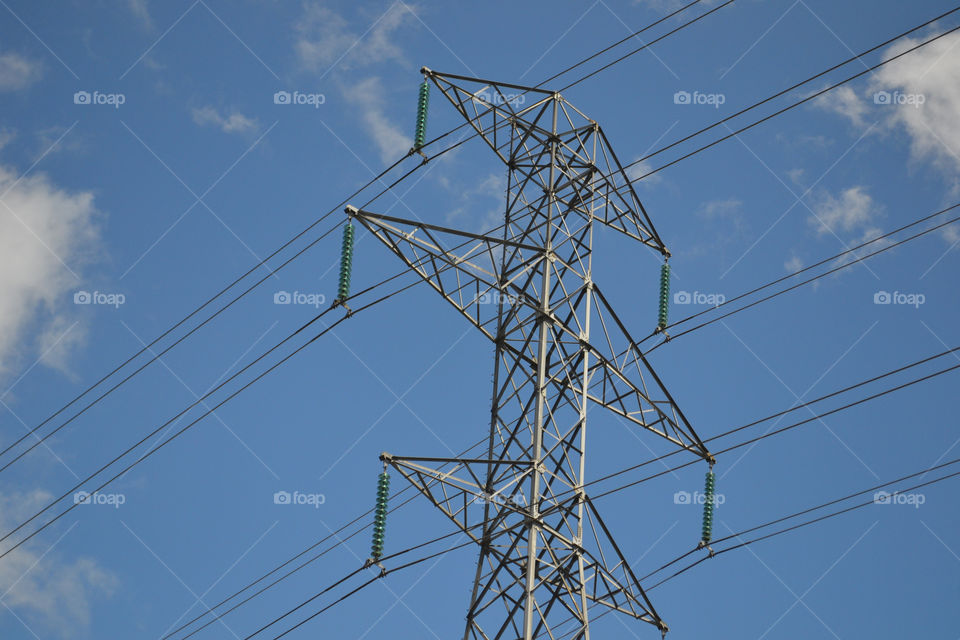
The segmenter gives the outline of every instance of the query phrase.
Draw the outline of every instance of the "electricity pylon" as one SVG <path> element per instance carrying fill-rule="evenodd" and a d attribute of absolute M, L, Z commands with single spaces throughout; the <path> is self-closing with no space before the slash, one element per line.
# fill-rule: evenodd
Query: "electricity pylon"
<path fill-rule="evenodd" d="M 556 638 L 590 638 L 588 608 L 600 604 L 667 630 L 583 487 L 586 457 L 588 404 L 596 404 L 708 461 L 713 459 L 591 277 L 593 231 L 599 222 L 664 255 L 669 256 L 600 126 L 552 91 L 440 73 L 424 68 L 423 72 L 507 166 L 507 202 L 502 236 L 480 235 L 350 208 L 346 209 L 495 344 L 495 365 L 487 457 L 474 459 L 381 456 L 479 545 L 479 559 L 466 618 L 465 640 Z"/>

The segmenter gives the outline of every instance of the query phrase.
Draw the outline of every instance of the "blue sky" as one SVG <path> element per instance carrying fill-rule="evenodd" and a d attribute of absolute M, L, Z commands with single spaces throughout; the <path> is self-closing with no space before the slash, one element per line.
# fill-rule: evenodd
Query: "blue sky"
<path fill-rule="evenodd" d="M 676 8 L 667 0 L 502 3 L 138 0 L 42 3 L 2 0 L 0 4 L 0 389 L 0 441 L 5 447 L 407 152 L 412 138 L 419 67 L 532 85 Z M 430 290 L 415 288 L 349 320 L 104 490 L 102 503 L 79 507 L 0 562 L 0 633 L 5 638 L 158 637 L 373 506 L 379 452 L 446 456 L 464 450 L 487 432 L 493 348 Z M 832 93 L 640 181 L 635 187 L 673 256 L 676 319 L 959 201 L 960 37 L 949 36 Z M 949 227 L 657 348 L 650 361 L 704 438 L 957 345 L 958 228 Z M 717 557 L 649 593 L 675 639 L 713 635 L 753 638 L 898 638 L 921 629 L 928 638 L 956 638 L 960 527 L 950 481 L 921 489 L 922 505 L 877 505 Z M 953 7 L 947 2 L 741 0 L 564 93 L 566 98 L 602 126 L 627 163 Z M 0 475 L 0 530 L 8 531 L 315 315 L 335 295 L 339 232 L 310 249 L 209 325 Z M 957 457 L 955 381 L 949 374 L 719 458 L 717 532 L 734 532 Z M 289 636 L 334 632 L 343 637 L 448 637 L 460 635 L 477 553 L 466 548 L 385 579 Z M 502 210 L 504 170 L 476 139 L 421 170 L 369 207 L 374 211 L 482 232 Z M 695 465 L 597 501 L 639 576 L 691 549 L 699 537 L 699 510 L 674 497 L 701 489 L 703 465 Z M 635 335 L 645 336 L 655 323 L 658 261 L 649 251 L 611 233 L 599 233 L 594 276 Z M 370 539 L 366 531 L 203 633 L 206 637 L 241 638 L 363 562 Z M 592 414 L 588 479 L 640 462 L 665 449 L 597 409 Z M 448 523 L 421 499 L 389 518 L 387 553 L 451 532 Z M 394 275 L 402 266 L 386 249 L 362 233 L 356 249 L 355 290 Z M 907 48 L 901 42 L 780 99 L 783 106 Z M 609 615 L 596 622 L 595 636 L 656 637 L 650 626 Z M 723 126 L 635 168 L 640 175 L 729 132 Z M 434 95 L 428 138 L 461 124 L 451 107 Z M 955 16 L 914 34 L 914 43 L 959 24 Z M 274 504 L 275 492 L 313 495 L 312 504 Z M 583 70 L 640 45 L 633 40 Z M 281 292 L 296 293 L 298 304 L 274 304 Z M 276 103 L 277 91 L 298 96 L 299 104 Z M 778 425 L 811 416 L 803 409 Z M 736 121 L 741 127 L 775 109 Z"/>

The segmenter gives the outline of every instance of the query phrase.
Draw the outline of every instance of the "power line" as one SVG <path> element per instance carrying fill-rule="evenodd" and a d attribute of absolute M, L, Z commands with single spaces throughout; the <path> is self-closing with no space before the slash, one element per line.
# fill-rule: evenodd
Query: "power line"
<path fill-rule="evenodd" d="M 942 215 L 960 207 L 960 202 L 951 206 L 913 221 L 898 228 L 864 242 L 803 268 L 743 293 L 721 303 L 681 319 L 668 325 L 668 329 L 678 326 L 702 315 L 706 314 L 770 287 L 842 257 L 897 234 L 905 230 Z M 930 231 L 936 230 L 960 220 L 960 217 L 955 217 L 945 223 L 932 228 L 922 234 L 918 234 L 907 240 L 911 240 L 921 236 Z"/>
<path fill-rule="evenodd" d="M 675 141 L 648 154 L 629 164 L 625 169 L 641 163 L 734 119 L 805 85 L 849 64 L 894 42 L 926 27 L 960 10 L 959 6 L 889 39 L 812 76 L 743 109 L 725 118 Z"/>
<path fill-rule="evenodd" d="M 321 337 L 331 331 L 343 321 L 359 312 L 388 299 L 420 283 L 417 281 L 365 305 L 354 309 L 351 315 L 344 315 L 325 328 L 224 399 L 122 470 L 89 493 L 94 494 L 155 453 L 203 419 L 254 384 Z M 158 427 L 142 439 L 44 507 L 1 538 L 1 543 L 88 482 L 175 421 L 191 409 L 202 403 L 213 393 L 217 391 L 294 337 L 304 329 L 320 319 L 336 307 L 331 307 L 316 316 L 310 321 L 259 356 L 236 373 L 209 391 L 171 419 Z M 74 509 L 79 504 L 75 503 L 0 554 L 1 559 Z"/>
<path fill-rule="evenodd" d="M 648 354 L 672 340 L 722 320 L 726 318 L 832 274 L 860 263 L 872 257 L 905 244 L 956 222 L 960 220 L 960 215 L 894 243 L 882 247 L 874 251 L 769 295 L 676 334 L 653 346 L 646 353 Z M 882 236 L 819 262 L 795 273 L 782 277 L 694 315 L 683 319 L 669 326 L 676 326 L 693 318 L 721 307 L 769 287 L 836 258 L 857 250 L 896 233 L 903 229 L 960 207 L 959 203 L 946 209 Z M 652 334 L 645 340 L 657 334 Z"/>
<path fill-rule="evenodd" d="M 124 361 L 5 448 L 0 453 L 2 457 L 113 376 L 214 302 L 314 228 L 321 222 L 397 167 L 412 154 L 408 153 L 389 166 L 252 267 Z M 314 240 L 274 270 L 268 269 L 269 273 L 197 325 L 166 348 L 79 411 L 43 439 L 55 433 L 97 404 L 161 357 L 181 343 L 272 276 L 315 245 L 330 233 L 333 228 Z M 538 84 L 535 88 L 559 77 L 634 37 L 685 11 L 702 0 L 695 0 L 670 14 L 632 33 L 627 37 L 572 65 Z M 425 164 L 420 163 L 367 202 L 366 207 Z M 466 122 L 425 143 L 424 147 L 428 147 L 470 125 Z M 476 133 L 435 154 L 433 158 L 439 157 L 480 135 Z M 41 439 L 9 463 L 0 468 L 1 472 L 41 444 Z"/>
<path fill-rule="evenodd" d="M 959 25 L 891 57 L 879 63 L 826 88 L 816 92 L 800 100 L 765 117 L 728 134 L 680 157 L 629 181 L 630 184 L 639 181 L 715 146 L 774 118 L 821 96 L 828 92 L 874 71 L 946 36 L 960 30 Z"/>
<path fill-rule="evenodd" d="M 667 33 L 648 43 L 597 69 L 569 84 L 561 88 L 559 91 L 564 91 L 594 76 L 645 49 L 693 24 L 710 15 L 732 4 L 735 0 L 727 0 L 726 2 L 706 12 L 687 22 L 680 25 Z"/>
<path fill-rule="evenodd" d="M 415 565 L 464 547 L 474 544 L 472 540 L 399 566 L 381 569 L 380 573 L 344 596 L 299 622 L 274 638 L 275 640 L 286 635 L 364 588 L 389 574 Z M 243 640 L 250 640 L 272 626 L 276 624 L 366 569 L 369 565 L 364 565 L 339 579 L 300 603 L 243 638 Z M 398 557 L 421 548 L 464 533 L 458 530 L 438 537 L 396 553 L 385 556 L 381 559 L 381 563 Z M 470 528 L 482 526 L 482 522 Z"/>
<path fill-rule="evenodd" d="M 789 425 L 714 452 L 715 457 L 794 429 L 798 427 L 831 415 L 876 399 L 951 372 L 960 368 L 960 363 L 866 397 Z M 612 489 L 592 497 L 596 499 L 615 493 L 663 475 L 697 464 L 700 460 L 693 460 Z M 671 452 L 622 471 L 585 484 L 585 487 L 635 469 L 664 459 L 671 456 L 675 452 Z M 734 429 L 704 441 L 709 442 L 746 428 L 757 423 L 751 423 Z"/>
<path fill-rule="evenodd" d="M 792 514 L 720 539 L 725 541 L 800 516 L 875 490 L 901 482 L 908 479 L 958 463 L 960 459 L 955 460 L 935 466 L 865 490 Z M 650 591 L 683 573 L 704 561 L 721 553 L 744 547 L 764 539 L 769 538 L 859 509 L 876 503 L 872 500 L 792 527 L 715 552 L 711 555 L 706 555 L 688 566 L 645 590 Z M 891 493 L 890 497 L 925 486 L 932 485 L 953 477 L 960 475 L 960 471 L 936 479 Z M 677 563 L 703 547 L 696 547 L 664 565 L 640 579 L 642 581 Z M 591 619 L 596 620 L 614 611 L 613 609 L 606 609 L 598 615 Z M 576 619 L 570 616 L 567 621 Z"/>
<path fill-rule="evenodd" d="M 718 555 L 787 533 L 869 506 L 877 504 L 876 500 L 871 500 L 806 521 L 721 549 L 703 557 L 648 588 L 649 591 L 678 576 L 704 561 Z M 767 527 L 772 525 L 850 498 L 876 489 L 869 489 L 815 508 L 805 510 L 747 530 L 738 534 L 733 534 L 722 539 L 726 540 L 741 536 L 745 533 Z M 890 498 L 904 493 L 935 484 L 960 475 L 959 471 L 890 493 Z M 908 478 L 960 462 L 959 459 L 904 477 Z M 902 479 L 878 486 L 882 487 L 904 480 Z"/>
<path fill-rule="evenodd" d="M 55 499 L 1 538 L 1 543 L 88 482 L 184 415 L 193 408 L 204 402 L 209 397 L 316 322 L 337 307 L 331 306 L 316 316 L 215 387 L 211 389 L 169 420 L 81 481 L 61 496 Z M 153 448 L 90 493 L 96 493 L 199 422 L 327 333 L 331 331 L 344 320 L 360 312 L 395 296 L 424 281 L 417 280 L 412 283 L 355 309 L 348 314 L 341 317 L 231 394 L 225 399 L 205 412 L 157 446 Z M 75 508 L 79 504 L 75 503 L 18 542 L 12 547 L 0 554 L 1 559 Z M 397 278 L 401 273 L 351 296 L 351 300 L 380 286 L 384 283 Z M 441 272 L 454 266 L 449 265 L 442 268 Z M 457 246 L 469 244 L 473 240 L 469 240 Z"/>
<path fill-rule="evenodd" d="M 357 535 L 369 529 L 373 521 L 366 522 L 362 527 L 343 537 L 339 537 L 339 534 L 366 517 L 370 516 L 375 511 L 371 509 L 364 513 L 260 577 L 182 625 L 163 636 L 160 640 L 166 640 L 210 614 L 214 615 L 213 619 L 184 636 L 179 640 L 186 640 L 245 604 L 319 558 L 342 545 Z M 274 581 L 220 614 L 214 612 L 228 602 L 292 563 L 307 553 L 333 537 L 337 537 L 337 542 L 320 552 Z M 412 496 L 389 509 L 387 513 L 393 513 L 414 500 L 417 496 Z M 395 501 L 406 492 L 412 489 L 412 485 L 407 485 L 391 496 L 391 501 Z M 459 454 L 463 456 L 486 442 L 484 438 Z"/>

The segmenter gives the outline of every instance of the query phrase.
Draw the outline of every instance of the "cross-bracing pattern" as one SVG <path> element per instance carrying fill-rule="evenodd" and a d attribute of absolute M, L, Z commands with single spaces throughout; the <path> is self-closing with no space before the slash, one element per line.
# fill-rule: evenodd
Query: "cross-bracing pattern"
<path fill-rule="evenodd" d="M 382 456 L 480 545 L 480 554 L 468 612 L 464 639 L 589 638 L 589 608 L 601 604 L 666 629 L 583 488 L 588 404 L 598 404 L 706 460 L 713 459 L 590 276 L 593 234 L 597 221 L 669 256 L 600 127 L 554 92 L 422 70 L 508 167 L 506 219 L 499 236 L 479 235 L 348 208 L 348 212 L 391 249 L 495 344 L 496 361 L 487 458 L 459 460 Z M 452 471 L 436 471 L 443 463 L 456 462 Z M 525 97 L 522 108 L 516 97 L 519 90 Z"/>

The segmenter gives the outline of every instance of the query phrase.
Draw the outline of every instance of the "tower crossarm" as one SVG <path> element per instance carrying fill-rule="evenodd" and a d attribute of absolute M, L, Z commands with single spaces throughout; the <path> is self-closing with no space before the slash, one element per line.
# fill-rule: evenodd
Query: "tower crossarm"
<path fill-rule="evenodd" d="M 531 322 L 540 314 L 539 303 L 526 293 L 522 280 L 543 262 L 544 249 L 534 245 L 383 215 L 348 207 L 347 211 L 439 293 L 490 340 L 496 342 L 497 313 L 501 302 L 518 318 L 526 316 Z M 584 352 L 592 356 L 588 369 L 588 399 L 639 426 L 705 459 L 711 459 L 711 455 L 598 287 L 592 283 L 587 287 L 571 292 L 563 299 L 571 299 L 567 308 L 576 308 L 576 302 L 583 295 L 594 294 L 600 303 L 592 308 L 593 327 L 599 327 L 601 334 L 592 343 L 582 339 L 575 324 L 563 315 L 564 305 L 556 302 L 550 318 L 553 338 L 550 351 L 551 360 L 562 364 L 550 373 L 550 381 L 559 387 L 569 386 L 576 392 Z M 499 258 L 501 251 L 521 248 L 533 257 L 503 273 Z M 533 365 L 536 355 L 530 351 L 530 343 L 505 340 L 504 348 Z"/>

